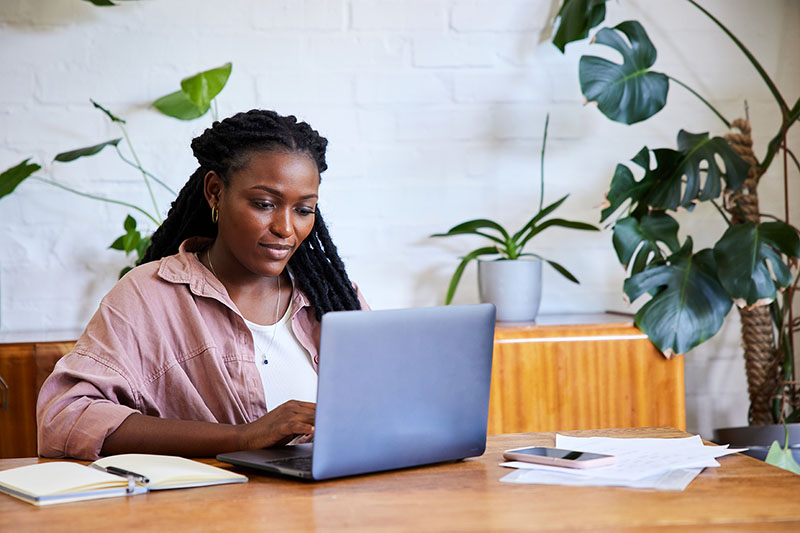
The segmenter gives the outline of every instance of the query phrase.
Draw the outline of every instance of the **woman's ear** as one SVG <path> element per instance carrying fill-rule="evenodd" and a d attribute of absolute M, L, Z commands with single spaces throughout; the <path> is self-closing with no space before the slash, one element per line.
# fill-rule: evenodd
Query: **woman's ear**
<path fill-rule="evenodd" d="M 211 208 L 217 208 L 220 202 L 222 193 L 224 188 L 223 183 L 219 175 L 214 171 L 208 171 L 204 178 L 204 195 Z"/>

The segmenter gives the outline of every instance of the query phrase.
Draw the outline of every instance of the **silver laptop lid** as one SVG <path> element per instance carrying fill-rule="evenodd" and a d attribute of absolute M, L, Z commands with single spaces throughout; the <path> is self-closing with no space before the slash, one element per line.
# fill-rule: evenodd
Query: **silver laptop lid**
<path fill-rule="evenodd" d="M 319 377 L 313 459 L 313 478 L 320 479 L 419 465 L 481 455 L 485 450 L 495 317 L 495 307 L 490 304 L 369 311 L 331 312 L 323 315 L 319 364 Z"/>

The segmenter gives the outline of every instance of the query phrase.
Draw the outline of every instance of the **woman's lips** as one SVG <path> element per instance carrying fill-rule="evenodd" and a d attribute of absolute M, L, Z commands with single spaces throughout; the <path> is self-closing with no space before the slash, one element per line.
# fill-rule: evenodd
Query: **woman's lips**
<path fill-rule="evenodd" d="M 259 244 L 265 251 L 267 256 L 274 260 L 282 260 L 288 257 L 292 251 L 293 247 L 288 245 L 283 245 Z"/>

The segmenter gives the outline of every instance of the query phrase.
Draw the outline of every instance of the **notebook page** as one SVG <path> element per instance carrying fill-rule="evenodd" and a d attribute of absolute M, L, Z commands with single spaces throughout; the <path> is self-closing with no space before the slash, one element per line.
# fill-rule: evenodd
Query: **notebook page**
<path fill-rule="evenodd" d="M 170 488 L 175 488 L 247 481 L 247 477 L 223 469 L 181 457 L 149 454 L 124 454 L 107 457 L 93 463 L 102 467 L 112 466 L 120 468 L 146 476 L 150 481 L 150 490 L 156 490 Z"/>
<path fill-rule="evenodd" d="M 77 463 L 65 462 L 48 462 L 16 468 L 0 472 L 0 485 L 5 485 L 20 492 L 36 497 L 92 491 L 113 488 L 127 487 L 127 480 Z"/>

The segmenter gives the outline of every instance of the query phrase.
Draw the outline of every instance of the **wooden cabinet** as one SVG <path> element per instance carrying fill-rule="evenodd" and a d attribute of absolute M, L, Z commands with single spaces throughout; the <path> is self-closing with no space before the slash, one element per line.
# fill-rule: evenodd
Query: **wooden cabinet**
<path fill-rule="evenodd" d="M 614 315 L 589 315 L 585 317 L 545 317 L 536 324 L 498 325 L 496 329 L 489 420 L 489 434 L 623 427 L 670 426 L 685 430 L 684 368 L 682 355 L 667 360 L 631 322 Z"/>
<path fill-rule="evenodd" d="M 683 359 L 680 355 L 666 360 L 643 334 L 629 322 L 609 315 L 578 316 L 542 317 L 537 324 L 498 324 L 496 329 L 489 420 L 489 434 L 623 427 L 670 426 L 685 430 Z M 0 374 L 9 385 L 9 410 L 0 410 L 0 458 L 36 456 L 36 430 L 35 413 L 38 391 L 58 359 L 72 348 L 74 342 L 30 342 L 0 344 Z"/>

